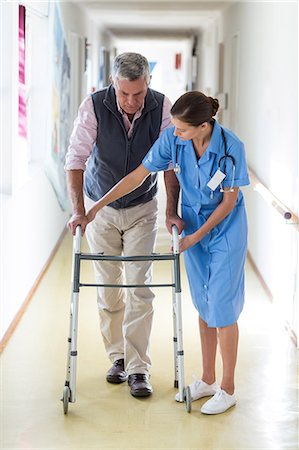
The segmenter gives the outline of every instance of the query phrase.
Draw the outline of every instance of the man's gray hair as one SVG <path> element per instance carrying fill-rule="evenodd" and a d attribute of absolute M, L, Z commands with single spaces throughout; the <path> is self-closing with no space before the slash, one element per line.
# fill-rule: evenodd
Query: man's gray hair
<path fill-rule="evenodd" d="M 140 54 L 127 52 L 116 56 L 113 62 L 112 69 L 112 78 L 115 82 L 116 79 L 125 79 L 130 81 L 134 81 L 141 78 L 145 78 L 148 85 L 150 82 L 150 73 L 149 64 L 146 58 Z"/>

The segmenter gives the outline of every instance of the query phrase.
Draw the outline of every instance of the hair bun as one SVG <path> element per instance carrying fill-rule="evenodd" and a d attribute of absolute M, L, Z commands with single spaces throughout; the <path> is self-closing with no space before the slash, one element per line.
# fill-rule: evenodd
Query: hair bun
<path fill-rule="evenodd" d="M 213 116 L 215 116 L 219 108 L 219 102 L 217 98 L 215 98 L 209 97 L 211 101 L 212 107 Z"/>

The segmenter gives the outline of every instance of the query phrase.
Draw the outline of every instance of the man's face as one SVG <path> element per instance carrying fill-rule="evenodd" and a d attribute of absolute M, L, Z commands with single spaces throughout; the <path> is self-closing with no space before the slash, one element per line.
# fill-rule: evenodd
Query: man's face
<path fill-rule="evenodd" d="M 144 77 L 133 81 L 129 81 L 125 79 L 117 80 L 113 81 L 114 86 L 117 99 L 120 106 L 128 115 L 134 115 L 143 105 L 145 97 L 147 93 L 148 86 Z"/>

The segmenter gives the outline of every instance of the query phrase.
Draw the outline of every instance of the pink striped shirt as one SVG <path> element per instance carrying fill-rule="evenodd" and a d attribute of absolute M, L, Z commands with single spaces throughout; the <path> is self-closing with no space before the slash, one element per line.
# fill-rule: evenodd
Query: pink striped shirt
<path fill-rule="evenodd" d="M 81 104 L 79 108 L 78 115 L 74 122 L 74 127 L 70 139 L 70 144 L 66 155 L 65 170 L 74 170 L 78 169 L 85 170 L 86 166 L 86 162 L 91 153 L 97 137 L 98 125 L 93 106 L 91 95 L 88 95 Z M 172 105 L 169 99 L 165 95 L 163 105 L 160 133 L 171 125 L 170 109 Z M 117 105 L 120 112 L 122 114 L 124 125 L 127 131 L 129 138 L 133 132 L 135 121 L 141 116 L 143 107 L 135 113 L 132 123 L 130 121 L 126 113 Z"/>

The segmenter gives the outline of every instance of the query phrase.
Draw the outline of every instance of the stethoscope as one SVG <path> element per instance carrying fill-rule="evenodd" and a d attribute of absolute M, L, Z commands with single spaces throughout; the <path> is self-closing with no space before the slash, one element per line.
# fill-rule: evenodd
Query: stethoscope
<path fill-rule="evenodd" d="M 232 192 L 235 190 L 233 189 L 235 178 L 235 158 L 227 153 L 227 141 L 224 132 L 223 128 L 221 126 L 222 141 L 223 139 L 224 147 L 224 155 L 219 159 L 218 164 L 218 169 L 216 169 L 221 171 L 221 164 L 224 163 L 224 170 L 222 171 L 226 176 L 226 167 L 228 158 L 231 162 L 232 168 L 232 178 L 230 188 L 224 191 L 222 183 L 222 180 L 219 184 L 220 188 L 220 192 Z M 181 167 L 178 162 L 179 145 L 177 144 L 176 143 L 175 157 L 174 172 L 178 175 L 182 174 L 181 173 Z M 211 200 L 213 197 L 213 191 L 211 188 Z"/>

